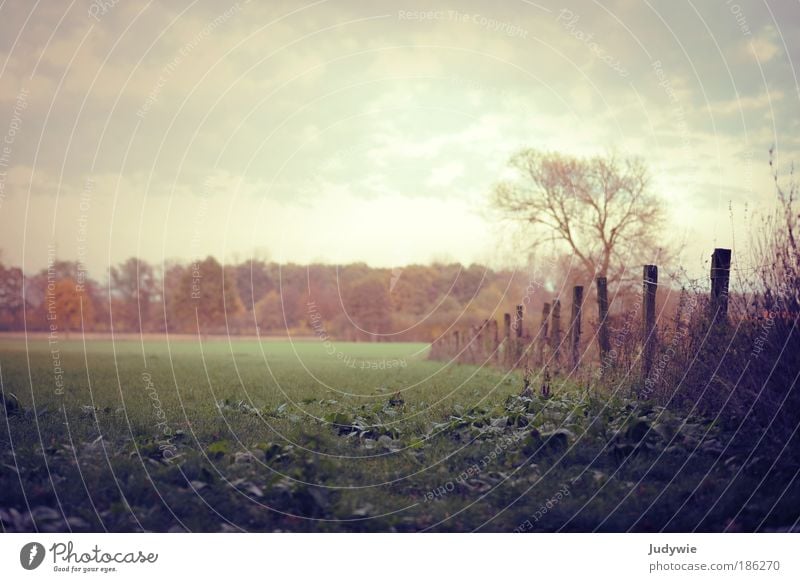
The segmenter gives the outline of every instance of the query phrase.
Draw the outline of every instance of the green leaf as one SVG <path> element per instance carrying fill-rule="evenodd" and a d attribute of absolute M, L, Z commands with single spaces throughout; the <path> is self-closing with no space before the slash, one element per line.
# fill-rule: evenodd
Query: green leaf
<path fill-rule="evenodd" d="M 212 443 L 207 447 L 207 451 L 210 457 L 218 459 L 225 455 L 230 453 L 231 449 L 231 445 L 230 441 L 226 440 L 220 440 Z"/>

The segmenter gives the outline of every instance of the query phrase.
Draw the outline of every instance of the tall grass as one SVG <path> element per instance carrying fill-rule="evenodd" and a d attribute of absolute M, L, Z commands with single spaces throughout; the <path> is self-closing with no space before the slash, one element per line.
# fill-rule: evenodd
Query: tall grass
<path fill-rule="evenodd" d="M 800 458 L 797 435 L 800 424 L 800 390 L 797 385 L 800 368 L 800 334 L 796 326 L 800 309 L 800 251 L 797 240 L 799 215 L 796 206 L 798 185 L 792 173 L 785 189 L 774 172 L 778 209 L 761 221 L 750 242 L 750 267 L 743 270 L 750 276 L 739 278 L 730 292 L 728 319 L 721 320 L 712 314 L 707 292 L 695 283 L 689 283 L 682 293 L 678 310 L 672 322 L 661 328 L 655 377 L 645 381 L 644 396 L 677 410 L 697 412 L 736 429 L 737 438 L 750 443 L 752 455 L 756 450 L 793 459 L 795 464 Z M 666 361 L 668 365 L 658 369 L 658 361 Z M 741 256 L 738 263 L 746 263 Z"/>

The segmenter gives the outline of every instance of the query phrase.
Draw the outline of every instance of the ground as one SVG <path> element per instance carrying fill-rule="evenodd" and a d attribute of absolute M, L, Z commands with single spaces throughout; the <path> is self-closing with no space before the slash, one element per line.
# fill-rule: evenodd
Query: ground
<path fill-rule="evenodd" d="M 522 378 L 495 368 L 447 364 L 427 360 L 427 344 L 290 342 L 214 339 L 203 341 L 84 341 L 74 337 L 51 346 L 44 340 L 0 339 L 0 368 L 6 413 L 0 419 L 0 517 L 5 530 L 16 531 L 532 531 L 742 531 L 790 529 L 800 516 L 800 490 L 795 469 L 755 453 L 717 422 L 691 417 L 576 383 L 554 380 L 550 399 L 539 395 L 521 396 Z"/>

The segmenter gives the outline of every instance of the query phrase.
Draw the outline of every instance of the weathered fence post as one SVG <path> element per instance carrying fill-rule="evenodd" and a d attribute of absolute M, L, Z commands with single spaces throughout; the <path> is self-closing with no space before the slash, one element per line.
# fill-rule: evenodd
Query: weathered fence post
<path fill-rule="evenodd" d="M 475 358 L 476 362 L 485 359 L 486 326 L 488 321 L 489 320 L 485 320 L 478 325 L 476 332 L 476 356 Z"/>
<path fill-rule="evenodd" d="M 479 329 L 476 325 L 471 325 L 469 332 L 469 338 L 466 345 L 468 356 L 468 362 L 473 363 L 477 361 L 476 350 L 477 339 L 479 335 Z"/>
<path fill-rule="evenodd" d="M 550 311 L 551 307 L 550 303 L 544 302 L 542 310 L 542 315 L 540 331 L 538 361 L 539 365 L 544 365 L 545 357 L 545 349 L 548 339 L 548 334 Z"/>
<path fill-rule="evenodd" d="M 710 302 L 712 322 L 717 321 L 723 321 L 727 320 L 728 301 L 729 283 L 731 263 L 731 250 L 723 248 L 716 248 L 712 254 L 711 269 L 711 293 Z"/>
<path fill-rule="evenodd" d="M 500 344 L 499 337 L 499 328 L 498 323 L 496 319 L 491 319 L 492 345 L 492 356 L 496 363 L 499 363 L 500 352 L 499 348 Z"/>
<path fill-rule="evenodd" d="M 557 365 L 560 359 L 561 327 L 560 321 L 561 305 L 559 299 L 555 299 L 552 306 L 551 317 L 551 346 L 553 357 L 553 362 Z"/>
<path fill-rule="evenodd" d="M 577 369 L 580 361 L 580 346 L 581 324 L 581 318 L 583 298 L 583 286 L 573 286 L 573 292 L 571 318 L 571 360 L 573 371 Z"/>
<path fill-rule="evenodd" d="M 601 366 L 601 370 L 605 370 L 606 360 L 611 350 L 608 325 L 608 312 L 609 308 L 607 288 L 607 278 L 603 276 L 596 277 L 596 284 L 599 322 L 598 341 L 600 350 Z"/>
<path fill-rule="evenodd" d="M 645 379 L 649 376 L 652 365 L 654 350 L 656 339 L 655 321 L 656 303 L 656 296 L 658 277 L 658 268 L 654 265 L 644 265 L 643 270 L 643 344 L 642 374 Z"/>
<path fill-rule="evenodd" d="M 482 353 L 481 357 L 485 362 L 491 355 L 491 348 L 490 348 L 492 339 L 491 334 L 490 321 L 491 320 L 487 319 L 483 321 L 481 333 L 482 337 L 481 346 Z"/>
<path fill-rule="evenodd" d="M 504 325 L 503 356 L 506 365 L 510 365 L 511 359 L 511 345 L 512 341 L 511 332 L 511 315 L 508 313 L 504 313 Z"/>
<path fill-rule="evenodd" d="M 522 354 L 523 345 L 523 329 L 524 307 L 523 305 L 517 305 L 516 307 L 514 324 L 515 330 L 514 338 L 512 343 L 513 347 L 511 351 L 511 363 L 512 367 L 516 367 Z"/>

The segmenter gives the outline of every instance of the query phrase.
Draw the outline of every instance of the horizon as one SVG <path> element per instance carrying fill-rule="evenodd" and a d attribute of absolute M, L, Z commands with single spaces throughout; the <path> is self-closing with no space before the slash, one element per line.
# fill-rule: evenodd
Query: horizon
<path fill-rule="evenodd" d="M 496 274 L 510 274 L 510 276 L 527 276 L 532 280 L 538 280 L 542 276 L 559 276 L 556 272 L 542 271 L 537 263 L 522 264 L 518 266 L 495 266 L 474 262 L 467 264 L 455 261 L 432 261 L 427 263 L 419 262 L 387 266 L 375 266 L 363 261 L 344 263 L 313 262 L 309 263 L 283 262 L 255 257 L 235 258 L 225 262 L 212 254 L 187 259 L 169 258 L 157 263 L 152 263 L 142 258 L 131 256 L 104 267 L 100 273 L 92 271 L 76 259 L 65 259 L 57 257 L 53 262 L 29 271 L 22 271 L 26 279 L 45 273 L 56 264 L 68 264 L 76 266 L 79 271 L 86 274 L 89 280 L 101 285 L 108 285 L 110 281 L 110 270 L 132 260 L 152 266 L 157 277 L 163 277 L 164 271 L 174 266 L 179 266 L 187 269 L 204 260 L 211 258 L 225 268 L 237 267 L 242 265 L 262 263 L 267 266 L 276 266 L 280 269 L 290 267 L 305 269 L 313 267 L 331 268 L 336 270 L 362 266 L 374 271 L 388 271 L 393 277 L 400 276 L 403 270 L 419 267 L 423 268 L 442 267 L 458 267 L 461 271 L 476 268 Z M 662 276 L 668 275 L 659 285 L 675 290 L 673 276 L 681 269 L 682 265 L 675 265 L 675 271 L 662 272 Z M 0 265 L 8 269 L 22 267 L 4 261 L 2 250 L 0 248 Z M 736 280 L 740 267 L 732 267 L 732 279 Z M 705 285 L 710 283 L 706 280 L 707 273 L 703 272 L 699 280 Z M 593 279 L 586 278 L 585 284 L 591 288 L 594 284 Z M 555 291 L 544 284 L 541 289 L 551 292 Z M 543 259 L 542 263 L 551 264 L 549 259 Z M 661 270 L 665 265 L 656 265 Z"/>

